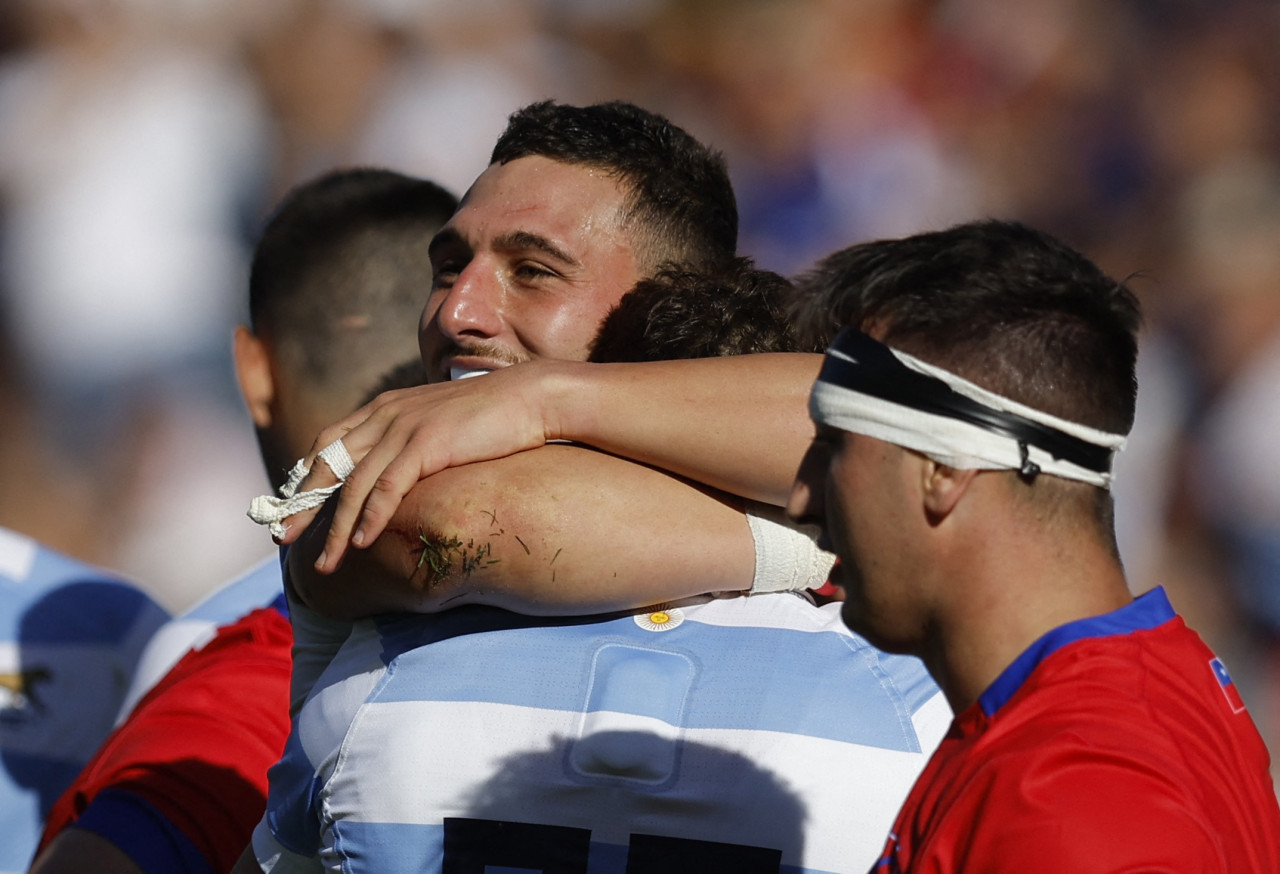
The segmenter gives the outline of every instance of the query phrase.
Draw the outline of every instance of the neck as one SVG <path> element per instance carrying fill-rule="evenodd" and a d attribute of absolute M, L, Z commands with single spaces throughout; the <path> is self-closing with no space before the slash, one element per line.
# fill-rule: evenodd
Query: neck
<path fill-rule="evenodd" d="M 945 544 L 946 560 L 938 565 L 947 571 L 934 630 L 922 657 L 957 714 L 971 705 L 1012 662 L 1040 637 L 1063 624 L 1117 610 L 1132 600 L 1118 560 L 1087 526 L 1047 525 L 1004 503 L 1002 515 L 997 507 L 977 507 L 978 512 Z"/>

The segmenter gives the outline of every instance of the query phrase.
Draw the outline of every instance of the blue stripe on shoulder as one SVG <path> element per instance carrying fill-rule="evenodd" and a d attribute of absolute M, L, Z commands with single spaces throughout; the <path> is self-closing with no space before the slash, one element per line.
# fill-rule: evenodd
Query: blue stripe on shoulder
<path fill-rule="evenodd" d="M 139 634 L 139 629 L 149 625 L 153 630 L 170 618 L 170 614 L 143 591 L 129 584 L 102 578 L 93 578 L 86 574 L 81 577 L 64 579 L 44 587 L 37 596 L 24 601 L 6 600 L 0 608 L 0 634 L 25 646 L 44 644 L 69 645 L 117 645 Z"/>
<path fill-rule="evenodd" d="M 22 644 L 118 645 L 149 626 L 153 629 L 169 618 L 169 613 L 142 590 L 120 576 L 32 542 L 34 549 L 29 569 L 20 580 L 0 571 L 0 639 Z M 0 534 L 8 533 L 6 529 L 0 528 Z"/>
<path fill-rule="evenodd" d="M 1112 612 L 1067 623 L 1044 634 L 1007 667 L 979 698 L 980 705 L 987 716 L 992 716 L 1014 695 L 1038 665 L 1056 651 L 1079 640 L 1124 635 L 1157 627 L 1177 617 L 1162 587 L 1157 587 L 1133 600 L 1130 604 Z"/>
<path fill-rule="evenodd" d="M 242 575 L 213 592 L 183 614 L 183 618 L 209 621 L 216 625 L 223 625 L 237 620 L 255 609 L 266 606 L 274 606 L 274 601 L 283 595 L 283 583 L 279 559 L 271 558 L 259 564 Z"/>
<path fill-rule="evenodd" d="M 668 654 L 679 658 L 651 658 L 643 674 L 673 672 L 669 682 L 688 691 L 678 723 L 689 728 L 779 731 L 910 752 L 921 750 L 910 716 L 938 691 L 921 663 L 913 658 L 883 654 L 858 638 L 832 630 L 803 631 L 765 627 L 730 627 L 687 621 L 673 630 L 655 633 L 641 629 L 631 617 L 580 619 L 552 624 L 507 614 L 501 631 L 475 631 L 498 617 L 478 614 L 456 620 L 449 628 L 438 622 L 423 623 L 415 632 L 382 623 L 389 672 L 371 700 L 381 703 L 423 701 L 474 701 L 580 712 L 592 710 L 587 695 L 598 672 L 618 663 L 618 652 Z M 656 694 L 650 682 L 610 689 L 607 709 L 670 720 L 670 697 Z M 454 633 L 463 626 L 473 630 L 464 637 Z M 633 670 L 617 676 L 639 676 Z M 404 646 L 430 641 L 430 645 Z"/>

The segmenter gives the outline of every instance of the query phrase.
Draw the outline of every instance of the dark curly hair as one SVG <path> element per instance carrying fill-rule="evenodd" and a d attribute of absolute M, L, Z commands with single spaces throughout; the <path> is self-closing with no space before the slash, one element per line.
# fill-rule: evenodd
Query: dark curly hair
<path fill-rule="evenodd" d="M 617 101 L 580 107 L 546 101 L 529 105 L 513 113 L 492 154 L 491 163 L 506 163 L 526 156 L 542 156 L 562 162 L 601 169 L 617 178 L 628 193 L 623 220 L 638 232 L 637 249 L 652 273 L 666 265 L 706 271 L 723 268 L 736 255 L 738 224 L 736 201 L 723 157 L 663 117 L 629 103 Z"/>

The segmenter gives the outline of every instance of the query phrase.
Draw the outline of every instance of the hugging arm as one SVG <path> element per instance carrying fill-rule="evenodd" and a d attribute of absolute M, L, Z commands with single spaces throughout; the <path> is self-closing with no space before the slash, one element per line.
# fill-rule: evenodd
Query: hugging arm
<path fill-rule="evenodd" d="M 590 364 L 539 360 L 503 369 L 477 380 L 421 387 L 384 396 L 321 434 L 311 453 L 341 437 L 358 464 L 341 491 L 324 548 L 315 550 L 322 573 L 334 570 L 351 544 L 359 548 L 375 540 L 415 483 L 446 468 L 506 456 L 561 438 L 587 444 L 673 473 L 729 493 L 777 505 L 784 503 L 797 466 L 813 432 L 806 411 L 807 394 L 820 365 L 819 355 L 771 354 L 629 364 Z M 309 489 L 335 481 L 321 464 L 303 485 Z M 296 539 L 313 515 L 300 513 L 286 542 Z"/>
<path fill-rule="evenodd" d="M 658 470 L 585 447 L 555 444 L 493 460 L 446 469 L 414 485 L 377 541 L 365 549 L 351 550 L 335 573 L 319 574 L 313 564 L 327 534 L 323 514 L 290 550 L 289 572 L 296 594 L 310 607 L 331 617 L 354 618 L 390 611 L 431 612 L 462 604 L 481 603 L 536 615 L 595 613 L 639 607 L 713 591 L 750 589 L 755 568 L 752 534 L 742 511 L 704 488 Z"/>

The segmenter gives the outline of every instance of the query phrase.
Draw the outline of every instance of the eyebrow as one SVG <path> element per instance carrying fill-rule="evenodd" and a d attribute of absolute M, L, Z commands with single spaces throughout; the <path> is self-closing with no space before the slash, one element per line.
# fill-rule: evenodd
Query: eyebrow
<path fill-rule="evenodd" d="M 434 259 L 439 249 L 449 245 L 457 244 L 463 242 L 461 236 L 456 229 L 448 227 L 444 227 L 435 234 L 428 246 L 428 257 Z"/>
<path fill-rule="evenodd" d="M 532 249 L 537 250 L 571 267 L 581 267 L 580 261 L 542 235 L 526 231 L 514 231 L 496 237 L 493 242 L 495 248 L 504 249 Z"/>

